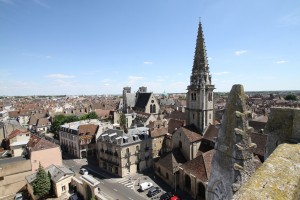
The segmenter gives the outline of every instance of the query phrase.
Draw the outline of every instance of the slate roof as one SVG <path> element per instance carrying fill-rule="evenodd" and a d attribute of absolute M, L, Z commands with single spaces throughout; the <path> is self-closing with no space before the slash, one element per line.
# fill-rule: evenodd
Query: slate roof
<path fill-rule="evenodd" d="M 170 171 L 173 173 L 175 173 L 177 171 L 178 167 L 182 165 L 182 164 L 186 162 L 186 160 L 182 153 L 181 152 L 179 148 L 175 148 L 170 152 L 160 158 L 156 163 L 161 166 Z"/>
<path fill-rule="evenodd" d="M 145 108 L 150 98 L 152 93 L 139 93 L 135 104 L 135 108 L 145 110 Z"/>
<path fill-rule="evenodd" d="M 149 128 L 145 127 L 138 127 L 136 128 L 128 129 L 128 133 L 126 133 L 122 130 L 116 129 L 109 129 L 100 135 L 98 139 L 96 140 L 109 143 L 113 143 L 118 145 L 123 146 L 130 144 L 138 143 L 145 139 L 148 139 L 149 135 Z"/>
<path fill-rule="evenodd" d="M 47 173 L 49 172 L 51 176 L 51 180 L 56 183 L 62 178 L 66 176 L 70 176 L 74 175 L 74 172 L 73 172 L 67 168 L 63 166 L 58 166 L 51 164 L 53 165 L 51 165 L 44 169 Z M 36 178 L 37 172 L 34 173 L 25 177 L 26 178 L 27 182 L 31 184 Z"/>

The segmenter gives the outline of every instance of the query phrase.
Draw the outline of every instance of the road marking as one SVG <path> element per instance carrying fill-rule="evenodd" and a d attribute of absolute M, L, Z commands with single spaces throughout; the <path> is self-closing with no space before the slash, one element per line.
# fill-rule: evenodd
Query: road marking
<path fill-rule="evenodd" d="M 119 190 L 116 189 L 112 189 L 117 192 Z"/>
<path fill-rule="evenodd" d="M 133 200 L 133 198 L 129 197 L 128 198 L 128 199 Z"/>

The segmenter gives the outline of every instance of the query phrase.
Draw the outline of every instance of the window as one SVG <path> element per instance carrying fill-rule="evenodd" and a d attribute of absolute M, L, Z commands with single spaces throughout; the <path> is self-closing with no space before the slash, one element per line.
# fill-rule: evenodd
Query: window
<path fill-rule="evenodd" d="M 29 134 L 26 134 L 26 136 L 29 136 Z"/>
<path fill-rule="evenodd" d="M 212 101 L 212 94 L 211 91 L 208 95 L 208 101 Z"/>
<path fill-rule="evenodd" d="M 62 191 L 65 191 L 66 188 L 64 187 L 66 186 L 62 186 Z"/>
<path fill-rule="evenodd" d="M 194 101 L 196 100 L 196 93 L 191 93 L 191 100 Z"/>
<path fill-rule="evenodd" d="M 4 180 L 4 177 L 0 177 L 0 181 Z"/>

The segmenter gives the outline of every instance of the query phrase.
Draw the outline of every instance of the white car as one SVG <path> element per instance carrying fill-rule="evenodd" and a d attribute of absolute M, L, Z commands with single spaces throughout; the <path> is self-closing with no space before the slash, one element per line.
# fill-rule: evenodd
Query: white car
<path fill-rule="evenodd" d="M 142 182 L 144 183 L 140 183 L 139 188 L 140 191 L 144 191 L 152 187 L 153 187 L 153 183 L 149 182 Z"/>
<path fill-rule="evenodd" d="M 79 172 L 79 173 L 83 175 L 87 175 L 88 173 L 88 172 L 85 168 L 81 168 Z"/>

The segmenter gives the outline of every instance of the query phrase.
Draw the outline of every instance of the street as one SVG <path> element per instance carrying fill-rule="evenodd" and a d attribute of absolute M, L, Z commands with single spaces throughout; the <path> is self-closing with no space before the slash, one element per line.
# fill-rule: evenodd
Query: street
<path fill-rule="evenodd" d="M 154 186 L 157 186 L 150 178 L 140 174 L 137 174 L 131 177 L 130 176 L 121 178 L 112 176 L 112 175 L 92 165 L 88 165 L 87 160 L 85 159 L 76 159 L 66 158 L 66 156 L 63 156 L 63 164 L 67 167 L 73 170 L 78 178 L 80 177 L 79 171 L 81 167 L 83 167 L 88 170 L 90 175 L 92 175 L 99 180 L 101 193 L 103 196 L 110 200 L 127 200 L 127 199 L 131 200 L 152 199 L 146 196 L 147 191 L 141 192 L 137 191 L 139 183 L 145 181 L 149 181 L 153 182 Z M 154 196 L 158 199 L 162 192 Z"/>

